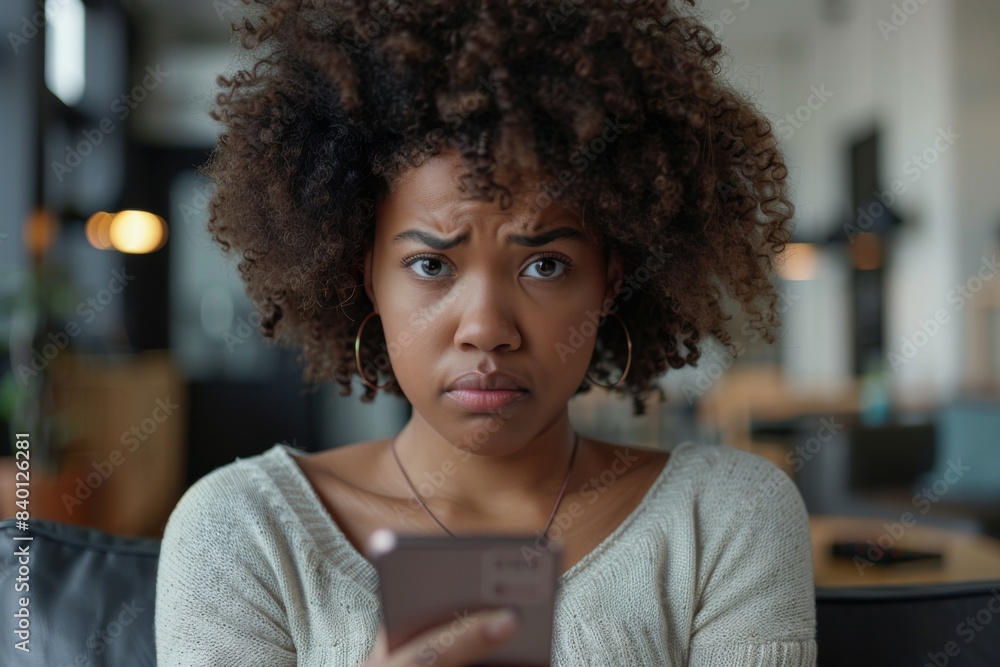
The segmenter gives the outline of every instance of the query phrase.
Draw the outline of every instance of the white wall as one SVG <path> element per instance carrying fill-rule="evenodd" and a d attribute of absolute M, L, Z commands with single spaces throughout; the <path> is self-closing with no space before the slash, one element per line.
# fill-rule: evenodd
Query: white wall
<path fill-rule="evenodd" d="M 990 382 L 996 387 L 1000 382 L 1000 369 L 995 358 L 992 367 L 973 351 L 973 345 L 989 334 L 980 320 L 982 311 L 972 307 L 992 289 L 993 303 L 1000 304 L 1000 277 L 995 268 L 978 275 L 984 257 L 1000 259 L 1000 105 L 1000 4 L 995 0 L 959 0 L 955 5 L 955 32 L 962 37 L 954 41 L 956 70 L 952 85 L 958 104 L 957 126 L 962 128 L 965 140 L 957 146 L 957 214 L 953 222 L 961 234 L 958 262 L 961 282 L 986 275 L 980 292 L 956 316 L 968 333 L 962 346 L 965 373 L 970 384 L 982 386 Z M 993 349 L 1000 349 L 1000 341 L 992 341 Z M 975 281 L 971 281 L 970 290 L 979 287 Z"/>
<path fill-rule="evenodd" d="M 844 144 L 877 122 L 883 130 L 884 142 L 880 149 L 882 188 L 900 180 L 902 193 L 892 208 L 907 221 L 892 247 L 887 276 L 886 351 L 898 353 L 938 308 L 956 308 L 947 301 L 949 290 L 974 267 L 987 234 L 986 224 L 997 217 L 997 188 L 978 178 L 997 151 L 996 108 L 996 96 L 979 104 L 974 112 L 958 109 L 979 93 L 978 80 L 967 82 L 967 91 L 956 98 L 956 84 L 973 77 L 959 74 L 959 62 L 969 59 L 985 70 L 999 62 L 996 42 L 986 48 L 1000 24 L 983 20 L 986 14 L 995 19 L 999 6 L 991 0 L 963 0 L 958 9 L 950 2 L 915 3 L 918 11 L 892 23 L 894 0 L 851 3 L 849 16 L 841 22 L 824 21 L 818 9 L 801 24 L 742 39 L 739 20 L 727 27 L 722 39 L 737 61 L 768 68 L 760 101 L 765 113 L 777 124 L 793 182 L 797 229 L 803 236 L 826 236 L 835 226 L 850 194 Z M 851 376 L 851 346 L 847 304 L 847 259 L 832 248 L 826 251 L 813 280 L 792 285 L 801 297 L 788 313 L 788 333 L 782 347 L 786 370 L 792 382 L 817 386 L 834 384 Z M 886 358 L 887 379 L 896 395 L 947 400 L 962 384 L 962 343 L 965 325 L 957 311 L 924 342 L 895 372 Z M 813 86 L 831 93 L 827 102 L 815 106 L 798 128 L 783 119 L 807 103 Z M 961 137 L 941 153 L 933 149 L 938 130 L 950 127 Z M 911 158 L 929 149 L 936 161 L 925 170 L 915 170 Z M 878 20 L 900 29 L 882 33 Z M 749 6 L 746 11 L 776 11 L 762 6 Z"/>

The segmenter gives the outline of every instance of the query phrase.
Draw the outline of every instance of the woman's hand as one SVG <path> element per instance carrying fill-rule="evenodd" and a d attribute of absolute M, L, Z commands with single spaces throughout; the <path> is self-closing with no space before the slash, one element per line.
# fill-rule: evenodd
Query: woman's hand
<path fill-rule="evenodd" d="M 514 635 L 518 622 L 516 612 L 502 609 L 494 609 L 470 614 L 462 620 L 445 623 L 422 633 L 390 654 L 384 624 L 379 626 L 375 648 L 372 654 L 360 667 L 409 667 L 413 665 L 434 665 L 438 667 L 465 667 L 503 644 Z"/>

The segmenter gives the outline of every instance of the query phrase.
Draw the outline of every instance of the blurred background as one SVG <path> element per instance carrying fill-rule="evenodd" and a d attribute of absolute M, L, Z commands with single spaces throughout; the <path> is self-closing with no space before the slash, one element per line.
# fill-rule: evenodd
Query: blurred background
<path fill-rule="evenodd" d="M 598 389 L 571 402 L 572 418 L 579 431 L 615 442 L 668 449 L 685 440 L 739 447 L 767 457 L 797 481 L 813 520 L 818 583 L 1000 578 L 1000 186 L 996 158 L 1000 153 L 1000 4 L 992 0 L 933 2 L 873 0 L 710 0 L 697 8 L 727 48 L 726 75 L 755 101 L 781 134 L 796 206 L 796 236 L 781 271 L 779 310 L 784 323 L 779 343 L 767 345 L 736 316 L 730 326 L 739 354 L 711 345 L 698 365 L 664 375 L 667 403 L 650 402 L 644 417 L 631 417 L 630 404 Z M 410 416 L 408 403 L 383 395 L 368 406 L 335 390 L 305 391 L 293 353 L 264 342 L 236 270 L 206 234 L 206 204 L 212 186 L 195 173 L 212 149 L 218 129 L 208 116 L 217 74 L 234 69 L 229 23 L 240 15 L 241 0 L 6 0 L 0 4 L 0 341 L 0 508 L 5 518 L 19 512 L 14 441 L 26 433 L 31 443 L 31 515 L 130 535 L 160 536 L 170 511 L 189 484 L 221 465 L 261 452 L 280 441 L 310 452 L 393 435 Z M 857 542 L 872 570 L 833 559 L 831 546 L 844 539 Z M 888 567 L 892 545 L 925 551 L 939 558 Z"/>

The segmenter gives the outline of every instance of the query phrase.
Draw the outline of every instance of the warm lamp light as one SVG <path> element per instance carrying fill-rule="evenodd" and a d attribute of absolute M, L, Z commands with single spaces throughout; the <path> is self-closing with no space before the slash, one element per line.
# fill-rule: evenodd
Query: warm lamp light
<path fill-rule="evenodd" d="M 111 222 L 109 230 L 110 243 L 116 249 L 122 252 L 133 254 L 142 254 L 152 252 L 160 248 L 165 244 L 167 236 L 167 229 L 165 221 L 160 217 L 149 212 L 136 210 L 127 210 L 117 213 Z"/>
<path fill-rule="evenodd" d="M 50 210 L 43 208 L 37 208 L 31 212 L 23 228 L 23 239 L 28 250 L 35 255 L 40 255 L 46 252 L 53 242 L 58 230 L 58 222 L 55 216 Z"/>
<path fill-rule="evenodd" d="M 872 270 L 877 269 L 881 266 L 882 260 L 882 243 L 881 239 L 877 234 L 870 232 L 864 232 L 854 237 L 850 250 L 852 260 L 857 270 Z"/>
<path fill-rule="evenodd" d="M 112 245 L 110 235 L 110 230 L 111 224 L 115 216 L 113 214 L 101 211 L 93 214 L 87 221 L 85 228 L 85 234 L 88 241 L 93 247 L 102 250 L 112 249 Z"/>
<path fill-rule="evenodd" d="M 788 243 L 786 247 L 786 254 L 784 260 L 778 267 L 781 278 L 788 281 L 811 280 L 815 275 L 818 251 L 815 245 L 810 243 Z"/>

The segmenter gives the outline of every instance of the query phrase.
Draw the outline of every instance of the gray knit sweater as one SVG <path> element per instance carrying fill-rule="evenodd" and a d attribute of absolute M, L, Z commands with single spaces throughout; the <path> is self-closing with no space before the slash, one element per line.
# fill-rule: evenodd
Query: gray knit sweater
<path fill-rule="evenodd" d="M 816 662 L 814 585 L 807 512 L 793 480 L 763 457 L 730 447 L 686 442 L 675 446 L 666 466 L 634 511 L 596 548 L 560 577 L 551 657 L 553 667 L 664 666 L 730 667 L 745 666 L 813 667 Z M 171 514 L 162 543 L 156 591 L 155 636 L 159 665 L 174 667 L 273 666 L 358 667 L 372 651 L 382 615 L 374 566 L 344 536 L 293 459 L 303 452 L 278 443 L 260 455 L 236 460 L 201 478 L 187 490 Z"/>

